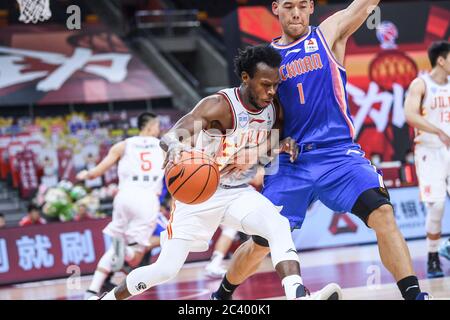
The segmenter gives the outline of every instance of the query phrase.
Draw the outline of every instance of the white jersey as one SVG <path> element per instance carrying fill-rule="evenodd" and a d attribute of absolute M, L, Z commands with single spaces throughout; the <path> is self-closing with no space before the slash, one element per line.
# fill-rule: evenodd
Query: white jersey
<path fill-rule="evenodd" d="M 267 137 L 275 121 L 275 110 L 273 104 L 258 112 L 249 111 L 244 105 L 240 96 L 239 88 L 230 88 L 219 91 L 218 94 L 222 95 L 227 101 L 233 116 L 233 128 L 229 130 L 223 135 L 218 132 L 207 131 L 203 130 L 198 137 L 195 148 L 201 150 L 216 160 L 219 167 L 219 171 L 223 169 L 237 152 L 245 147 L 255 147 L 267 140 Z M 245 184 L 251 181 L 256 174 L 257 170 L 256 165 L 238 177 L 234 175 L 226 175 L 221 177 L 220 185 L 228 186 L 236 186 Z"/>
<path fill-rule="evenodd" d="M 125 140 L 125 150 L 118 164 L 119 189 L 121 189 L 125 186 L 129 187 L 134 186 L 152 190 L 158 193 L 161 191 L 162 184 L 162 180 L 164 176 L 164 171 L 162 167 L 164 159 L 164 154 L 159 145 L 159 139 L 152 137 L 135 136 Z"/>
<path fill-rule="evenodd" d="M 429 74 L 425 74 L 419 77 L 425 82 L 426 91 L 421 107 L 421 113 L 424 118 L 432 124 L 442 130 L 450 136 L 450 77 L 448 77 L 448 81 L 446 85 L 440 85 L 434 82 Z M 437 135 L 429 133 L 416 129 L 416 134 L 415 143 L 429 147 L 437 148 L 444 147 L 444 144 L 442 143 Z"/>

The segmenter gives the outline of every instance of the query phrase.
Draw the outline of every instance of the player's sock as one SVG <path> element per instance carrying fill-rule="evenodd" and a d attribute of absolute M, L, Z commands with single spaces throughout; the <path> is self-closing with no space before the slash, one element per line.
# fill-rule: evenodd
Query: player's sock
<path fill-rule="evenodd" d="M 438 250 L 440 243 L 441 240 L 440 239 L 436 240 L 432 240 L 428 238 L 426 239 L 427 243 L 428 252 L 433 253 L 438 252 Z"/>
<path fill-rule="evenodd" d="M 230 283 L 225 275 L 219 288 L 217 291 L 213 293 L 214 297 L 218 299 L 219 300 L 231 300 L 234 292 L 237 288 L 240 285 L 234 285 Z"/>
<path fill-rule="evenodd" d="M 404 278 L 397 282 L 398 287 L 402 295 L 405 300 L 415 300 L 416 298 L 419 294 L 421 292 L 418 280 L 419 279 L 415 276 L 409 276 L 405 278 Z"/>
<path fill-rule="evenodd" d="M 95 271 L 93 278 L 89 287 L 89 290 L 93 292 L 99 293 L 101 288 L 103 285 L 106 279 L 109 275 L 101 271 L 97 271 L 99 270 Z"/>
<path fill-rule="evenodd" d="M 304 288 L 302 278 L 298 275 L 291 275 L 284 277 L 282 280 L 282 285 L 285 291 L 286 299 L 290 300 L 301 297 L 306 295 L 306 292 Z"/>

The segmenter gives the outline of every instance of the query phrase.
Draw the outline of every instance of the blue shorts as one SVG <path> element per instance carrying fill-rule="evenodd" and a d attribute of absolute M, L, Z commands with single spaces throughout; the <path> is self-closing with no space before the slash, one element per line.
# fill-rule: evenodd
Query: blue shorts
<path fill-rule="evenodd" d="M 318 199 L 328 207 L 336 212 L 350 212 L 361 193 L 369 189 L 384 187 L 382 176 L 364 155 L 359 145 L 354 143 L 343 143 L 338 145 L 314 149 L 300 154 L 295 163 L 290 163 L 288 154 L 280 154 L 278 161 L 279 167 L 277 173 L 265 175 L 263 193 L 275 206 L 282 207 L 281 214 L 290 220 L 291 228 L 300 228 L 302 224 L 309 206 Z M 271 164 L 272 169 L 277 164 Z"/>

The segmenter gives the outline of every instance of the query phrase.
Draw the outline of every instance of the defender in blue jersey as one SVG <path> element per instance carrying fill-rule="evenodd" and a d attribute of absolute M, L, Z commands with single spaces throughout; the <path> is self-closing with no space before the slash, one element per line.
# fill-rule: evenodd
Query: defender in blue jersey
<path fill-rule="evenodd" d="M 293 229 L 301 227 L 308 207 L 318 199 L 334 211 L 353 213 L 364 221 L 376 234 L 382 262 L 396 280 L 402 295 L 405 299 L 423 299 L 429 295 L 421 292 L 417 278 L 414 273 L 408 247 L 396 224 L 388 192 L 379 173 L 364 156 L 360 146 L 354 142 L 355 131 L 350 113 L 346 90 L 346 73 L 343 64 L 347 39 L 361 26 L 379 0 L 355 0 L 345 9 L 336 13 L 315 27 L 309 25 L 309 18 L 314 10 L 314 2 L 310 0 L 277 0 L 272 3 L 273 12 L 279 19 L 282 29 L 282 35 L 270 44 L 284 57 L 280 69 L 281 82 L 278 88 L 278 96 L 282 111 L 282 137 L 294 138 L 299 148 L 299 157 L 293 161 L 285 153 L 278 156 L 279 168 L 277 174 L 265 176 L 263 194 L 276 205 L 282 207 L 281 214 L 288 218 Z M 255 271 L 268 251 L 266 239 L 254 237 L 235 252 L 231 265 L 218 291 L 214 292 L 212 298 L 229 300 L 236 287 Z"/>

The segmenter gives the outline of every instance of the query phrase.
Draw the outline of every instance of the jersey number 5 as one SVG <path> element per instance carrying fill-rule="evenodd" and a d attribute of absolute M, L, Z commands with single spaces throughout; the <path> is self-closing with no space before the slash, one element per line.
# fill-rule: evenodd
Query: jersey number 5
<path fill-rule="evenodd" d="M 141 152 L 140 154 L 140 158 L 142 162 L 141 167 L 142 171 L 150 171 L 152 167 L 152 165 L 150 159 L 150 152 Z"/>
<path fill-rule="evenodd" d="M 305 98 L 304 94 L 303 87 L 302 83 L 298 83 L 297 86 L 298 89 L 300 102 L 301 104 L 305 104 Z"/>

